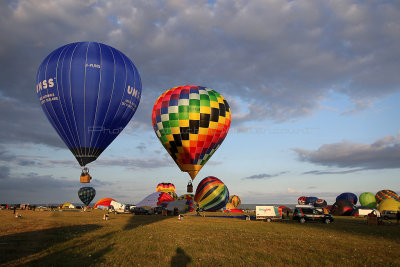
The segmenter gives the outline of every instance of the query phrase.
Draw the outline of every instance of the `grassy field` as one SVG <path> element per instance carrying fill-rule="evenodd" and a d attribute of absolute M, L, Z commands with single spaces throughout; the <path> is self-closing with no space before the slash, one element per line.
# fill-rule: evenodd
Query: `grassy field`
<path fill-rule="evenodd" d="M 102 221 L 104 212 L 98 210 L 87 212 L 72 212 L 18 211 L 23 218 L 15 218 L 12 211 L 0 210 L 0 266 L 178 266 L 279 266 L 288 265 L 305 266 L 309 265 L 330 266 L 400 266 L 400 226 L 394 224 L 381 226 L 368 226 L 365 219 L 337 217 L 335 222 L 329 225 L 318 223 L 307 223 L 303 225 L 293 221 L 274 222 L 248 221 L 241 219 L 187 216 L 180 222 L 176 216 L 136 216 L 128 214 L 111 215 L 108 221 Z M 216 215 L 214 212 L 206 215 Z"/>

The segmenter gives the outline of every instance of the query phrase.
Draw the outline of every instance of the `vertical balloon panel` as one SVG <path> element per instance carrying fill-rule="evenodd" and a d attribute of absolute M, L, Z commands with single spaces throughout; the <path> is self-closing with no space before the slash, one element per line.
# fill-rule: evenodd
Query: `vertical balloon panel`
<path fill-rule="evenodd" d="M 67 45 L 60 48 L 51 53 L 43 62 L 38 70 L 36 90 L 44 111 L 49 120 L 62 139 L 77 159 L 81 166 L 85 165 L 96 159 L 118 135 L 128 123 L 134 114 L 139 104 L 141 93 L 141 83 L 140 76 L 133 62 L 121 52 L 109 46 L 94 42 L 81 42 Z"/>

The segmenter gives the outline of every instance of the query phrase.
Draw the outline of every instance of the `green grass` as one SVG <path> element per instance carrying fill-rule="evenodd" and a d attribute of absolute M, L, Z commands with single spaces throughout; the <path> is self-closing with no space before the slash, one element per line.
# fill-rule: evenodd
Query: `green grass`
<path fill-rule="evenodd" d="M 180 221 L 174 216 L 167 217 L 159 216 L 135 216 L 128 214 L 110 215 L 110 221 L 102 221 L 103 212 L 95 210 L 90 212 L 45 212 L 21 211 L 23 217 L 18 219 L 13 216 L 12 211 L 0 211 L 0 265 L 9 266 L 23 265 L 28 266 L 187 266 L 242 266 L 279 266 L 288 265 L 305 266 L 309 265 L 328 266 L 400 266 L 400 226 L 394 224 L 382 226 L 368 226 L 365 219 L 356 219 L 349 217 L 335 217 L 336 221 L 329 225 L 318 223 L 307 223 L 303 225 L 293 221 L 275 222 L 247 221 L 239 219 L 189 216 Z M 207 215 L 224 215 L 220 213 L 211 213 Z"/>

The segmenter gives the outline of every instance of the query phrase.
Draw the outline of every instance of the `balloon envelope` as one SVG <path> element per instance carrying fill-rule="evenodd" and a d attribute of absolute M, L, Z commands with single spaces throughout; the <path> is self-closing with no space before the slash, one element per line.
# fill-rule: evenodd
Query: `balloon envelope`
<path fill-rule="evenodd" d="M 380 203 L 378 208 L 380 212 L 383 212 L 384 210 L 397 212 L 398 211 L 400 210 L 400 202 L 392 198 L 387 198 L 389 199 L 385 199 Z"/>
<path fill-rule="evenodd" d="M 377 204 L 378 204 L 383 201 L 383 200 L 392 198 L 393 199 L 397 201 L 400 201 L 399 195 L 395 192 L 391 190 L 381 190 L 377 192 L 375 196 Z"/>
<path fill-rule="evenodd" d="M 174 184 L 170 183 L 159 183 L 156 188 L 156 192 L 175 192 L 175 188 Z"/>
<path fill-rule="evenodd" d="M 354 210 L 354 206 L 352 202 L 348 200 L 344 199 L 342 199 L 335 202 L 330 209 L 330 213 L 334 215 L 341 216 L 346 215 L 350 215 L 352 214 Z"/>
<path fill-rule="evenodd" d="M 96 190 L 92 187 L 83 187 L 79 189 L 78 194 L 79 199 L 80 199 L 87 207 L 90 203 L 94 198 L 96 194 Z"/>
<path fill-rule="evenodd" d="M 229 203 L 232 203 L 235 208 L 236 208 L 241 204 L 241 200 L 239 196 L 235 195 L 231 195 L 229 198 Z"/>
<path fill-rule="evenodd" d="M 376 206 L 376 202 L 375 195 L 373 193 L 369 192 L 363 192 L 359 197 L 359 201 L 362 207 L 363 206 L 371 208 L 375 208 Z"/>
<path fill-rule="evenodd" d="M 121 52 L 107 45 L 94 42 L 79 42 L 66 45 L 55 50 L 46 57 L 38 69 L 36 84 L 36 91 L 43 110 L 55 130 L 76 158 L 80 165 L 83 166 L 95 160 L 121 132 L 133 116 L 139 104 L 141 93 L 141 80 L 138 72 L 133 62 Z"/>
<path fill-rule="evenodd" d="M 93 208 L 97 208 L 101 206 L 103 207 L 107 207 L 111 206 L 111 201 L 115 201 L 115 199 L 111 198 L 103 198 L 101 199 L 97 202 L 96 203 L 93 207 Z"/>
<path fill-rule="evenodd" d="M 224 207 L 227 203 L 229 199 L 229 192 L 227 187 L 222 181 L 217 178 L 212 176 L 208 176 L 201 181 L 198 186 L 196 190 L 195 196 L 195 200 L 198 204 L 200 209 L 207 211 L 213 211 L 218 210 Z"/>
<path fill-rule="evenodd" d="M 177 199 L 177 195 L 173 192 L 154 192 L 146 197 L 135 206 L 139 207 L 150 208 L 154 208 L 160 205 L 165 202 L 175 201 L 173 200 Z"/>
<path fill-rule="evenodd" d="M 309 196 L 311 197 L 306 197 L 306 201 L 305 204 L 313 204 L 319 199 L 317 197 Z"/>
<path fill-rule="evenodd" d="M 283 213 L 292 212 L 292 210 L 288 207 L 283 205 L 281 206 L 277 207 L 281 209 Z"/>
<path fill-rule="evenodd" d="M 173 88 L 163 93 L 157 100 L 153 108 L 152 117 L 152 124 L 158 138 L 180 169 L 184 172 L 188 172 L 191 178 L 194 179 L 199 171 L 219 147 L 225 138 L 229 129 L 231 121 L 231 113 L 229 105 L 222 95 L 211 89 L 200 86 L 188 85 Z"/>
<path fill-rule="evenodd" d="M 298 203 L 299 205 L 303 205 L 307 203 L 306 202 L 307 197 L 303 196 L 300 196 L 298 199 Z"/>
<path fill-rule="evenodd" d="M 356 204 L 358 200 L 357 196 L 353 193 L 349 192 L 344 192 L 346 193 L 343 193 L 338 196 L 337 195 L 336 202 L 340 200 L 346 200 L 350 201 L 354 206 Z"/>

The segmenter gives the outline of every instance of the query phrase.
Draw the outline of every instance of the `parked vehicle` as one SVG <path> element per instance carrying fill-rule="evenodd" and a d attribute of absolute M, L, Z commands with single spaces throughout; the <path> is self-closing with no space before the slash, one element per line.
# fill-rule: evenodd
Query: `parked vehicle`
<path fill-rule="evenodd" d="M 327 224 L 328 224 L 334 221 L 333 215 L 329 214 L 323 213 L 319 211 L 313 207 L 296 207 L 293 214 L 293 220 L 297 220 L 301 223 L 305 223 L 306 221 L 315 222 L 323 222 Z"/>
<path fill-rule="evenodd" d="M 395 219 L 396 219 L 396 211 L 384 210 L 383 212 L 382 210 L 381 216 L 384 220 Z"/>
<path fill-rule="evenodd" d="M 113 208 L 113 211 L 117 214 L 122 213 L 126 213 L 130 212 L 126 209 L 126 205 L 124 204 L 119 203 L 115 201 L 111 201 L 110 203 Z"/>
<path fill-rule="evenodd" d="M 381 215 L 379 211 L 375 209 L 367 208 L 356 208 L 353 213 L 352 215 L 356 217 L 367 217 L 370 213 L 374 213 L 377 217 L 380 217 Z"/>
<path fill-rule="evenodd" d="M 282 209 L 279 208 L 274 206 L 256 206 L 256 220 L 265 220 L 266 222 L 270 222 L 273 220 L 282 220 Z"/>
<path fill-rule="evenodd" d="M 152 215 L 153 213 L 153 211 L 151 210 L 146 209 L 142 207 L 136 207 L 132 210 L 131 211 L 132 213 L 136 215 Z"/>

